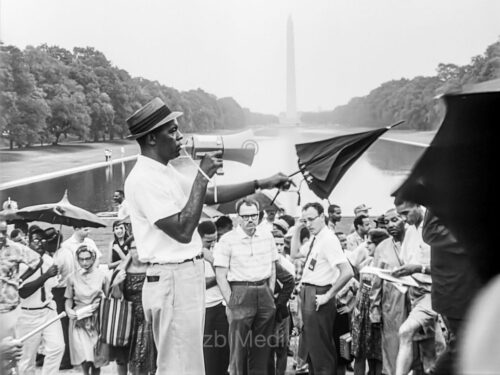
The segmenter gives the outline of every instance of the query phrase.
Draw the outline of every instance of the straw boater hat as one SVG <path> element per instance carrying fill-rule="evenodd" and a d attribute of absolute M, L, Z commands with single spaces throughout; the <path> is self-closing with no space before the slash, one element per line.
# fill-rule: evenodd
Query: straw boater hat
<path fill-rule="evenodd" d="M 171 111 L 160 98 L 155 98 L 142 107 L 127 119 L 127 123 L 131 134 L 126 138 L 131 139 L 137 139 L 147 134 L 157 128 L 177 118 L 183 114 L 182 112 Z"/>

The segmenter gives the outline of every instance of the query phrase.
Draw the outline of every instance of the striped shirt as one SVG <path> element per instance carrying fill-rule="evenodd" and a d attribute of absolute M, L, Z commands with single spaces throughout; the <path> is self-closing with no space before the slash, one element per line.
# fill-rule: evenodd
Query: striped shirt
<path fill-rule="evenodd" d="M 274 239 L 270 232 L 257 228 L 255 233 L 251 237 L 244 232 L 240 226 L 225 234 L 215 246 L 213 251 L 214 255 L 214 266 L 228 268 L 227 281 L 259 281 L 270 277 L 271 275 L 273 262 L 278 261 L 278 254 Z"/>

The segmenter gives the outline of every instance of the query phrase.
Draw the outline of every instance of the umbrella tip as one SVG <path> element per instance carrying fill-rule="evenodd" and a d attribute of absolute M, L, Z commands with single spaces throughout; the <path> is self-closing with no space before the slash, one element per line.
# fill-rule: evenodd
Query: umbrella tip
<path fill-rule="evenodd" d="M 61 202 L 67 202 L 69 203 L 68 193 L 68 189 L 65 189 L 64 195 L 63 196 L 61 200 Z"/>
<path fill-rule="evenodd" d="M 397 122 L 386 127 L 386 129 L 391 129 L 400 125 L 404 123 L 405 121 L 406 120 L 401 120 Z"/>

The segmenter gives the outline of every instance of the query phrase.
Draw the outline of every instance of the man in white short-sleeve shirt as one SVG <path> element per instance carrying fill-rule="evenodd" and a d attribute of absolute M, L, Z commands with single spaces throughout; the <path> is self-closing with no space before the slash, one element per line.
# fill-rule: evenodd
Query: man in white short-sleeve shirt
<path fill-rule="evenodd" d="M 335 296 L 350 279 L 354 275 L 336 235 L 326 226 L 323 206 L 318 203 L 308 203 L 302 209 L 302 222 L 306 225 L 312 236 L 308 246 L 303 247 L 301 251 L 306 258 L 301 281 L 302 286 L 300 293 L 302 313 L 304 325 L 303 334 L 303 342 L 307 355 L 310 371 L 320 374 L 330 374 L 336 371 L 335 349 L 333 338 L 333 328 L 335 320 L 336 310 Z"/>
<path fill-rule="evenodd" d="M 222 151 L 207 152 L 200 163 L 198 172 L 193 181 L 183 176 L 169 162 L 179 156 L 183 143 L 183 138 L 176 119 L 183 113 L 171 111 L 160 98 L 155 98 L 133 114 L 127 121 L 131 135 L 127 138 L 138 140 L 141 151 L 136 163 L 126 180 L 124 189 L 129 205 L 130 218 L 140 260 L 150 264 L 143 290 L 143 303 L 146 319 L 152 322 L 154 338 L 158 351 L 158 375 L 170 374 L 204 374 L 203 351 L 203 330 L 205 290 L 204 266 L 201 253 L 202 247 L 199 234 L 195 231 L 201 215 L 203 204 L 223 203 L 254 193 L 256 189 L 280 187 L 289 183 L 288 177 L 280 173 L 265 179 L 218 187 L 218 202 L 215 202 L 213 189 L 207 189 L 208 181 L 222 165 Z"/>
<path fill-rule="evenodd" d="M 21 299 L 21 310 L 16 329 L 16 337 L 22 337 L 57 317 L 56 304 L 53 299 L 52 288 L 57 284 L 56 277 L 58 270 L 52 258 L 45 252 L 43 242 L 45 238 L 45 232 L 39 228 L 29 232 L 29 247 L 41 255 L 42 263 L 34 273 L 27 277 L 19 291 Z M 34 374 L 37 351 L 43 342 L 45 356 L 41 374 L 46 375 L 58 374 L 65 347 L 61 323 L 56 321 L 25 341 L 22 355 L 19 361 L 19 374 Z M 21 273 L 27 272 L 28 267 L 22 263 L 19 269 Z"/>

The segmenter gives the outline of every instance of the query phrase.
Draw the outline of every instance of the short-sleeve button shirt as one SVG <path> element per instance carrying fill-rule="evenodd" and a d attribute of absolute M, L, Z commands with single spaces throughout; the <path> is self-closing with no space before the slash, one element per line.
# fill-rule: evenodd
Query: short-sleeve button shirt
<path fill-rule="evenodd" d="M 305 257 L 311 248 L 311 252 L 304 266 L 301 282 L 320 286 L 324 286 L 334 284 L 339 276 L 340 272 L 337 266 L 348 261 L 341 247 L 340 242 L 335 234 L 325 226 L 316 236 L 312 238 L 308 245 L 301 248 L 301 252 Z M 315 259 L 314 270 L 310 269 L 311 262 L 314 262 Z M 309 247 L 314 239 L 312 248 Z"/>
<path fill-rule="evenodd" d="M 278 261 L 278 254 L 274 239 L 271 233 L 258 227 L 252 237 L 248 235 L 239 227 L 225 234 L 215 246 L 213 251 L 214 255 L 214 266 L 228 268 L 227 281 L 248 281 L 253 282 L 265 279 L 271 276 L 273 262 Z"/>
<path fill-rule="evenodd" d="M 43 285 L 39 288 L 31 295 L 25 298 L 21 298 L 21 307 L 34 308 L 39 308 L 43 307 L 48 306 L 55 308 L 55 303 L 53 302 L 52 289 L 54 287 L 56 287 L 57 283 L 56 277 L 52 277 L 47 279 Z M 46 254 L 43 254 L 42 257 L 43 262 L 42 266 L 29 277 L 25 280 L 23 284 L 29 283 L 37 279 L 51 267 L 54 263 L 53 258 Z M 20 266 L 20 272 L 21 274 L 26 271 L 28 267 L 22 263 Z M 42 288 L 44 288 L 44 294 L 45 298 L 42 298 Z"/>
<path fill-rule="evenodd" d="M 172 216 L 182 211 L 188 200 L 193 183 L 178 171 L 170 164 L 164 165 L 148 157 L 139 155 L 136 163 L 126 180 L 124 188 L 128 203 L 128 208 L 138 252 L 139 258 L 142 262 L 161 263 L 174 263 L 183 261 L 194 257 L 200 253 L 202 248 L 201 239 L 197 231 L 194 232 L 190 243 L 184 244 L 177 241 L 158 228 L 155 223 L 161 219 Z"/>
<path fill-rule="evenodd" d="M 347 251 L 352 251 L 356 249 L 360 244 L 364 242 L 364 240 L 355 230 L 354 232 L 349 234 L 346 238 L 347 242 Z"/>
<path fill-rule="evenodd" d="M 33 269 L 39 264 L 40 259 L 40 255 L 28 247 L 11 241 L 7 239 L 4 247 L 0 249 L 0 314 L 14 310 L 19 305 L 20 301 L 18 290 L 20 285 L 19 270 L 19 265 L 22 263 Z"/>
<path fill-rule="evenodd" d="M 208 308 L 213 307 L 219 304 L 224 302 L 223 296 L 218 285 L 215 285 L 206 289 L 205 294 L 205 307 Z M 205 278 L 216 277 L 215 272 L 212 265 L 205 259 Z"/>

